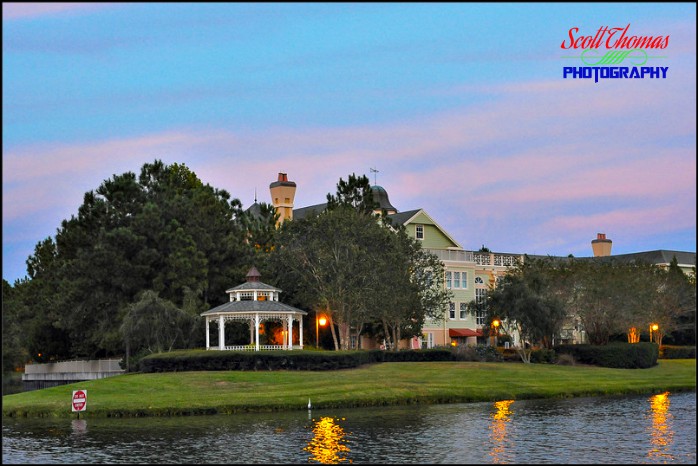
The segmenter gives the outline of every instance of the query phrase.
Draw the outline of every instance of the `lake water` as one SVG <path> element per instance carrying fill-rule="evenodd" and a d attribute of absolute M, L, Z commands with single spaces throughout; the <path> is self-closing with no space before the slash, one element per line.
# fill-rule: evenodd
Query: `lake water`
<path fill-rule="evenodd" d="M 599 463 L 696 463 L 696 392 L 640 396 L 602 397 L 549 400 L 504 400 L 493 403 L 478 403 L 301 411 L 288 412 L 160 418 L 108 419 L 3 419 L 2 463 L 234 463 L 238 464 L 301 463 L 395 463 L 406 464 L 435 463 Z"/>

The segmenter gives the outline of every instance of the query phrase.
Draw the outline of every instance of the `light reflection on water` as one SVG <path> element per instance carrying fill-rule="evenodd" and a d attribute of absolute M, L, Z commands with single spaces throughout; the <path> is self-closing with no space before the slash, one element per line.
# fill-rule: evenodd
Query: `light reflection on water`
<path fill-rule="evenodd" d="M 346 434 L 342 427 L 336 422 L 341 420 L 330 417 L 323 417 L 316 421 L 313 418 L 314 425 L 312 430 L 314 435 L 304 450 L 311 453 L 309 460 L 324 464 L 337 464 L 344 461 L 353 462 L 346 457 L 350 449 L 346 444 Z M 347 419 L 341 418 L 342 422 Z"/>
<path fill-rule="evenodd" d="M 514 400 L 499 401 L 494 403 L 495 412 L 491 414 L 492 421 L 489 427 L 490 431 L 490 444 L 492 445 L 489 453 L 493 463 L 506 463 L 505 452 L 510 448 L 506 445 L 507 437 L 507 423 L 510 422 L 512 412 L 510 408 Z"/>
<path fill-rule="evenodd" d="M 669 410 L 670 404 L 670 399 L 669 392 L 655 395 L 650 398 L 650 409 L 651 421 L 650 442 L 651 448 L 648 453 L 648 457 L 653 460 L 663 460 L 660 462 L 670 462 L 674 460 L 669 448 L 672 443 L 674 433 L 670 425 L 672 415 Z"/>
<path fill-rule="evenodd" d="M 325 464 L 352 463 L 393 463 L 408 464 L 431 463 L 530 463 L 534 464 L 573 463 L 696 463 L 696 393 L 675 394 L 665 393 L 653 396 L 581 398 L 556 400 L 504 400 L 488 403 L 321 410 L 293 412 L 161 418 L 107 419 L 3 419 L 3 463 L 224 463 L 249 464 L 316 463 Z"/>

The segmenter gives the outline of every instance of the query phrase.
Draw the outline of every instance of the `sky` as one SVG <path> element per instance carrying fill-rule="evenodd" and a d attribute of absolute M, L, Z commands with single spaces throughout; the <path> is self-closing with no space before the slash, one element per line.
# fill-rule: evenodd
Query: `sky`
<path fill-rule="evenodd" d="M 397 211 L 423 209 L 467 251 L 486 247 L 495 252 L 582 257 L 592 256 L 591 242 L 600 232 L 613 241 L 612 255 L 661 249 L 696 252 L 696 3 L 240 3 L 3 3 L 2 275 L 10 284 L 26 276 L 26 261 L 40 241 L 55 235 L 62 221 L 76 215 L 85 195 L 115 175 L 132 172 L 155 160 L 186 165 L 206 184 L 226 190 L 247 208 L 255 201 L 270 202 L 269 186 L 281 171 L 297 184 L 295 208 L 321 203 L 352 173 L 384 187 Z M 603 79 L 563 78 L 563 68 L 595 65 L 627 26 L 626 36 L 661 38 L 666 47 L 639 49 L 612 66 L 627 66 L 666 67 L 666 77 Z M 591 39 L 603 28 L 620 31 L 595 48 Z M 582 47 L 592 47 L 585 60 Z"/>

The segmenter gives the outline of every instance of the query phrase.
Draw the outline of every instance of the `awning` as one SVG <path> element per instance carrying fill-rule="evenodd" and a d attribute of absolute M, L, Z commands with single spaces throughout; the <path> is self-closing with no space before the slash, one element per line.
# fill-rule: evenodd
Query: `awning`
<path fill-rule="evenodd" d="M 460 329 L 449 329 L 449 337 L 453 338 L 462 337 L 483 337 L 482 329 L 474 330 L 466 328 Z"/>

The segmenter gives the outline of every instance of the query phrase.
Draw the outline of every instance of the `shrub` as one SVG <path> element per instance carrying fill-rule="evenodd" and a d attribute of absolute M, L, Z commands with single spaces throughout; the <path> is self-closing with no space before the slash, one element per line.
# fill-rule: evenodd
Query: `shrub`
<path fill-rule="evenodd" d="M 696 346 L 679 346 L 663 345 L 660 349 L 660 353 L 659 357 L 663 359 L 696 359 Z"/>
<path fill-rule="evenodd" d="M 575 365 L 575 360 L 573 356 L 571 354 L 563 353 L 564 354 L 559 354 L 557 357 L 556 363 L 560 365 L 566 365 L 570 366 Z"/>
<path fill-rule="evenodd" d="M 472 344 L 467 346 L 457 346 L 452 351 L 454 360 L 463 361 L 490 362 L 501 361 L 502 357 L 498 351 L 492 346 L 480 345 L 473 346 Z"/>
<path fill-rule="evenodd" d="M 591 345 L 587 344 L 571 345 L 560 345 L 555 348 L 558 354 L 566 353 L 572 355 L 576 361 L 582 363 L 614 368 L 648 368 L 656 365 L 658 357 L 658 344 L 644 342 L 632 344 L 621 342 L 615 342 L 607 345 Z"/>
<path fill-rule="evenodd" d="M 531 363 L 547 363 L 551 364 L 555 362 L 557 357 L 556 352 L 551 349 L 541 348 L 532 351 L 531 356 Z"/>

